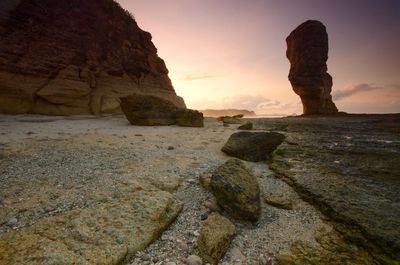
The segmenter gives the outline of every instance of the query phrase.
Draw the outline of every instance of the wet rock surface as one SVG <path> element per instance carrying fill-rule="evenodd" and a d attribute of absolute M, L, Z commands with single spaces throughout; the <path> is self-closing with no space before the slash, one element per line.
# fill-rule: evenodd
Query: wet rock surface
<path fill-rule="evenodd" d="M 338 111 L 332 100 L 331 91 L 333 85 L 331 76 L 327 73 L 328 45 L 328 35 L 325 27 L 320 21 L 310 20 L 303 23 L 290 33 L 286 40 L 287 44 L 287 51 L 286 55 L 289 60 L 291 65 L 289 75 L 289 79 L 295 93 L 300 96 L 303 106 L 303 110 L 304 114 L 320 114 L 337 113 Z"/>
<path fill-rule="evenodd" d="M 263 161 L 267 160 L 270 155 L 283 141 L 285 137 L 284 135 L 276 132 L 250 132 L 243 131 L 232 134 L 221 150 L 228 155 L 232 156 L 248 161 L 256 162 Z"/>
<path fill-rule="evenodd" d="M 400 196 L 398 192 L 400 185 L 400 138 L 398 129 L 400 125 L 400 115 L 345 115 L 335 117 L 270 119 L 266 122 L 261 121 L 256 125 L 265 129 L 285 128 L 287 139 L 275 152 L 270 165 L 279 177 L 295 188 L 302 197 L 313 204 L 336 223 L 335 228 L 342 233 L 344 238 L 365 248 L 374 256 L 373 260 L 386 264 L 397 264 L 392 260 L 399 260 L 400 232 L 398 228 L 400 224 Z M 358 264 L 368 264 L 373 263 L 370 259 L 369 263 L 355 263 Z"/>
<path fill-rule="evenodd" d="M 203 118 L 203 114 L 197 111 L 184 108 L 179 108 L 177 107 L 169 101 L 158 97 L 145 95 L 134 94 L 126 97 L 121 98 L 121 106 L 122 110 L 129 121 L 133 125 L 155 126 L 160 125 L 177 125 L 187 127 L 204 127 Z"/>
<path fill-rule="evenodd" d="M 261 213 L 260 200 L 260 189 L 256 178 L 251 171 L 247 168 L 243 162 L 237 159 L 230 159 L 214 171 L 212 175 L 210 184 L 212 192 L 220 206 L 231 215 L 241 220 L 253 221 L 253 222 L 257 221 Z"/>

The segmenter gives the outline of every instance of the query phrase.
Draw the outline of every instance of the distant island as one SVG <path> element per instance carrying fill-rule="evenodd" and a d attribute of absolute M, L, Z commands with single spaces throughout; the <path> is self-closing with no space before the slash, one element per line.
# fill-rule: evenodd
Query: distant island
<path fill-rule="evenodd" d="M 232 109 L 218 109 L 220 110 L 212 109 L 207 109 L 205 110 L 200 110 L 200 112 L 202 112 L 204 116 L 209 117 L 210 117 L 231 116 L 243 114 L 243 116 L 248 117 L 252 117 L 256 116 L 256 113 L 253 111 L 246 110 Z"/>

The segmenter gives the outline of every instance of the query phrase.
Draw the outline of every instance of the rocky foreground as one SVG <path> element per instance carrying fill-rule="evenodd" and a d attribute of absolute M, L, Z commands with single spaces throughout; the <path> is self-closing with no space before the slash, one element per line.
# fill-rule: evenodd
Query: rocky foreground
<path fill-rule="evenodd" d="M 198 256 L 205 257 L 202 261 L 216 263 L 214 256 L 222 254 L 219 264 L 399 264 L 399 206 L 400 115 L 316 117 L 304 118 L 252 119 L 254 130 L 278 132 L 285 135 L 285 140 L 266 162 L 233 162 L 240 167 L 235 171 L 232 166 L 224 172 L 232 173 L 245 171 L 257 180 L 261 199 L 256 222 L 250 223 L 234 218 L 217 205 L 213 193 L 217 184 L 208 191 L 204 180 L 217 176 L 216 171 L 230 159 L 221 149 L 232 134 L 236 132 L 239 124 L 223 124 L 214 119 L 206 119 L 203 128 L 192 128 L 173 126 L 156 127 L 132 126 L 123 116 L 95 117 L 48 117 L 23 115 L 19 116 L 0 116 L 0 264 L 169 264 L 202 264 Z M 220 247 L 208 256 L 201 254 L 216 245 Z M 217 239 L 232 243 L 218 245 Z"/>

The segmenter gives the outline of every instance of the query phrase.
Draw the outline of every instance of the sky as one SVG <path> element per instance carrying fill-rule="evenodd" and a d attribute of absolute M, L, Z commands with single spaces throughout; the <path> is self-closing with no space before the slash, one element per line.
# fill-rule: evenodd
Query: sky
<path fill-rule="evenodd" d="M 310 19 L 319 20 L 326 25 L 329 36 L 329 49 L 328 71 L 333 77 L 334 82 L 332 95 L 339 110 L 354 113 L 387 113 L 400 112 L 400 0 L 191 0 L 119 0 L 120 5 L 131 12 L 142 29 L 151 32 L 160 57 L 164 59 L 169 70 L 169 74 L 177 94 L 183 97 L 188 107 L 196 109 L 212 108 L 216 109 L 235 108 L 253 110 L 260 115 L 289 114 L 302 114 L 302 108 L 299 97 L 293 92 L 287 77 L 290 65 L 286 57 L 286 38 L 290 32 L 303 22 Z"/>

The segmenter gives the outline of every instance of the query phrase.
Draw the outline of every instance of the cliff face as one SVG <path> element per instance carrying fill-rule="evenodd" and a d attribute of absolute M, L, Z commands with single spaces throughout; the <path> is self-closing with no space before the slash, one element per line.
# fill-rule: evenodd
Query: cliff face
<path fill-rule="evenodd" d="M 1 11 L 0 30 L 0 113 L 34 113 L 55 115 L 112 113 L 120 111 L 119 98 L 134 93 L 154 95 L 169 100 L 179 107 L 185 107 L 183 99 L 177 96 L 168 75 L 168 71 L 163 60 L 157 56 L 157 50 L 151 40 L 151 34 L 140 29 L 134 19 L 113 0 L 22 0 L 12 11 Z"/>

